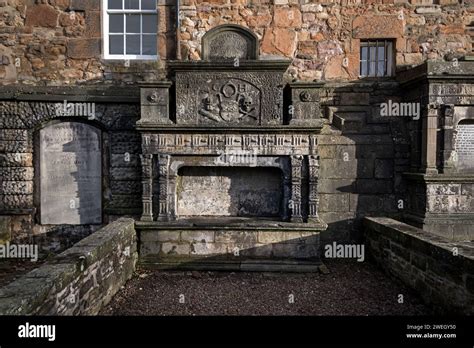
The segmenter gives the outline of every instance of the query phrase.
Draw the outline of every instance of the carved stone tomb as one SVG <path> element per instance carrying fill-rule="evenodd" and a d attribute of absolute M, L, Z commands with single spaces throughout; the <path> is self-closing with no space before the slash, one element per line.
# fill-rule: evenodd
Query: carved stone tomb
<path fill-rule="evenodd" d="M 137 126 L 142 135 L 143 216 L 137 225 L 140 235 L 140 250 L 143 260 L 156 264 L 163 265 L 194 261 L 204 265 L 217 258 L 220 265 L 242 269 L 256 267 L 256 260 L 286 264 L 288 259 L 303 259 L 314 264 L 319 261 L 319 232 L 327 227 L 318 217 L 318 195 L 317 191 L 319 168 L 317 137 L 322 125 L 319 115 L 305 115 L 295 124 L 285 114 L 282 77 L 290 62 L 285 60 L 258 61 L 258 41 L 254 34 L 241 27 L 231 25 L 215 28 L 203 36 L 203 61 L 177 61 L 169 63 L 173 82 L 148 83 L 142 86 L 142 116 Z"/>

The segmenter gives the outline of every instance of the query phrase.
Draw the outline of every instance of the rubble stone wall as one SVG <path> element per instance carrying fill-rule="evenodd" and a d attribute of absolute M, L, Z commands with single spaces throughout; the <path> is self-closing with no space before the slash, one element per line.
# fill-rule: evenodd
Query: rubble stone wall
<path fill-rule="evenodd" d="M 175 59 L 178 40 L 182 59 L 200 60 L 201 56 L 201 38 L 210 28 L 230 23 L 244 26 L 255 32 L 260 41 L 260 54 L 263 59 L 270 59 L 276 56 L 290 58 L 294 61 L 287 73 L 288 79 L 313 80 L 357 80 L 359 65 L 359 45 L 361 39 L 395 39 L 397 66 L 418 64 L 427 59 L 452 59 L 472 52 L 473 4 L 471 0 L 397 0 L 181 0 L 178 39 L 175 0 L 158 0 L 159 21 L 158 26 L 158 48 L 161 59 L 155 62 L 131 61 L 129 68 L 121 61 L 103 60 L 102 52 L 101 0 L 1 0 L 0 5 L 0 84 L 26 84 L 61 85 L 95 82 L 128 83 L 145 79 L 156 79 L 164 76 L 166 60 Z"/>

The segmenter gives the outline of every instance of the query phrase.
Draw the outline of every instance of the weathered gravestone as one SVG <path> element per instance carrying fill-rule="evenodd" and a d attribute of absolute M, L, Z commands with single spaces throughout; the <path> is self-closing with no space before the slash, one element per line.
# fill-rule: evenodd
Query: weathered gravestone
<path fill-rule="evenodd" d="M 102 223 L 101 200 L 101 139 L 100 130 L 87 124 L 72 122 L 64 122 L 48 126 L 40 131 L 40 202 L 41 224 L 98 224 Z"/>

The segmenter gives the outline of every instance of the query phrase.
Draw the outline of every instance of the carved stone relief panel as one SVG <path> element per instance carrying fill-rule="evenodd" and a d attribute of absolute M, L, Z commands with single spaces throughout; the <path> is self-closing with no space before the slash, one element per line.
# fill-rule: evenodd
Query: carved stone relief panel
<path fill-rule="evenodd" d="M 190 72 L 186 71 L 176 73 L 176 85 L 177 105 L 176 112 L 178 125 L 205 125 L 214 126 L 237 125 L 277 125 L 282 124 L 282 116 L 283 96 L 281 82 L 281 73 L 260 71 L 250 72 L 222 72 L 218 73 L 208 72 Z"/>

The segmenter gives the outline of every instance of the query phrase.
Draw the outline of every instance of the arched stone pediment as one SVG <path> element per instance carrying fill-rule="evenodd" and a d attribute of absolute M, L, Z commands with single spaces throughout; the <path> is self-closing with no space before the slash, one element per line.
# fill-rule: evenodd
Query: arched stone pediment
<path fill-rule="evenodd" d="M 254 60 L 258 59 L 258 52 L 259 50 L 258 39 L 256 35 L 248 29 L 238 25 L 230 24 L 226 24 L 214 28 L 207 32 L 202 39 L 202 54 L 203 60 L 210 60 L 214 61 L 219 60 L 232 60 L 236 58 L 243 60 Z"/>

